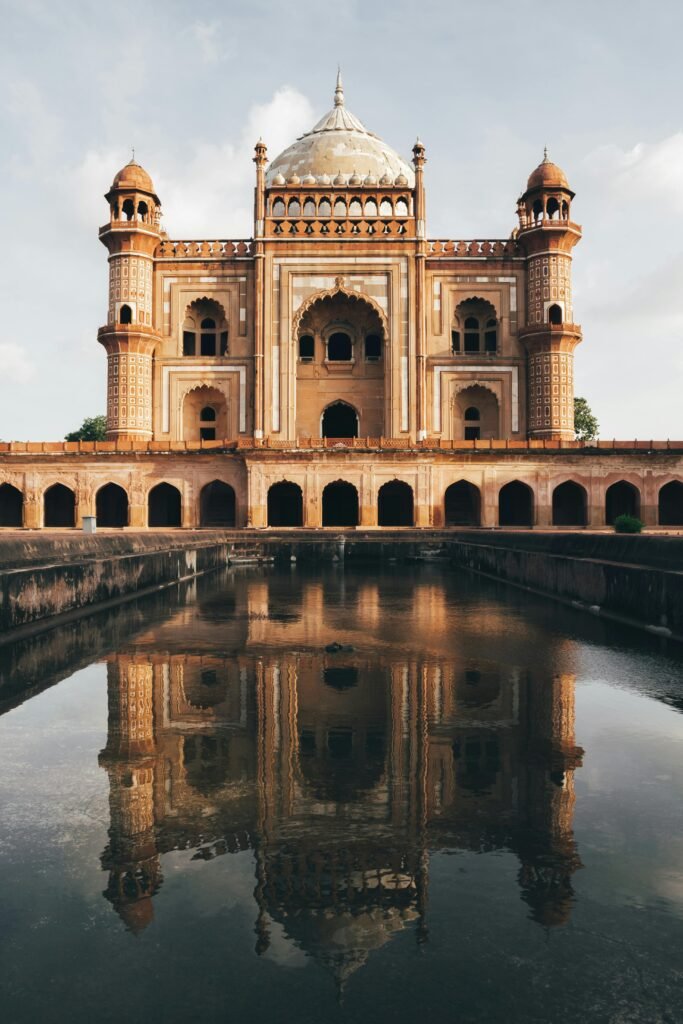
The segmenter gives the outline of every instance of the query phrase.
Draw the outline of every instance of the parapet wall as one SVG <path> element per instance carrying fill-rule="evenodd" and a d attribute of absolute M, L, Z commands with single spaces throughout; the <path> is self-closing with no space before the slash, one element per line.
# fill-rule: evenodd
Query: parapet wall
<path fill-rule="evenodd" d="M 479 540 L 472 537 L 454 540 L 446 545 L 453 564 L 556 598 L 593 613 L 624 621 L 683 641 L 683 538 L 670 538 L 557 535 L 551 536 L 506 534 Z"/>

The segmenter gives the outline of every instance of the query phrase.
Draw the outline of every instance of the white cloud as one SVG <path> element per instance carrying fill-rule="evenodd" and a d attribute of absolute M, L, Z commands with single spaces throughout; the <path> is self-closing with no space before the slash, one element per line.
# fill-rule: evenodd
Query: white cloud
<path fill-rule="evenodd" d="M 2 374 L 3 384 L 25 383 L 34 373 L 34 366 L 27 357 L 24 351 L 17 343 L 0 341 L 0 373 Z"/>
<path fill-rule="evenodd" d="M 162 168 L 154 174 L 155 184 L 164 206 L 165 225 L 172 237 L 243 237 L 251 235 L 253 227 L 252 190 L 254 182 L 253 147 L 260 136 L 267 142 L 271 159 L 314 123 L 314 112 L 309 100 L 295 89 L 286 86 L 278 89 L 267 103 L 253 106 L 248 112 L 244 128 L 236 141 L 227 140 L 217 143 L 202 143 L 195 150 L 191 160 Z"/>
<path fill-rule="evenodd" d="M 211 64 L 215 63 L 226 56 L 221 45 L 221 27 L 219 22 L 200 22 L 193 23 L 191 28 L 192 34 L 199 47 L 199 51 L 204 62 Z"/>
<path fill-rule="evenodd" d="M 609 196 L 621 206 L 626 200 L 633 204 L 646 203 L 649 216 L 655 211 L 671 214 L 683 212 L 683 132 L 678 132 L 655 143 L 639 143 L 628 150 L 613 144 L 601 146 L 586 158 L 585 167 L 598 184 L 601 180 Z"/>

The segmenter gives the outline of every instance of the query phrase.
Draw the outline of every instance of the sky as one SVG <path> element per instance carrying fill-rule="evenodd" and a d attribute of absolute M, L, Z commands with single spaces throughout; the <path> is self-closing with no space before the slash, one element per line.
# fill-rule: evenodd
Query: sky
<path fill-rule="evenodd" d="M 574 312 L 585 337 L 575 356 L 576 393 L 589 399 L 604 438 L 683 438 L 683 57 L 683 5 L 673 0 L 576 0 L 564 7 L 539 0 L 438 0 L 342 3 L 211 0 L 0 0 L 0 145 L 2 268 L 0 275 L 0 439 L 56 440 L 105 408 L 106 363 L 95 334 L 107 317 L 107 261 L 96 232 L 109 215 L 103 194 L 132 151 L 152 176 L 164 210 L 164 224 L 171 237 L 239 238 L 251 236 L 254 143 L 262 135 L 273 158 L 331 107 L 337 64 L 342 66 L 347 107 L 406 158 L 418 134 L 427 148 L 426 187 L 430 238 L 505 238 L 515 225 L 515 202 L 546 146 L 577 194 L 571 211 L 585 233 L 573 256 Z"/>

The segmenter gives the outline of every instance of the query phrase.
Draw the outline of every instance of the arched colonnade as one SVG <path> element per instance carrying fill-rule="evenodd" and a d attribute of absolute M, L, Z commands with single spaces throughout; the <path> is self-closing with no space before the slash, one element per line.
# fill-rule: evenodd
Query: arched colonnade
<path fill-rule="evenodd" d="M 394 467 L 396 472 L 364 472 L 351 464 L 339 465 L 334 476 L 322 479 L 312 466 L 274 471 L 267 466 L 252 469 L 248 485 L 243 477 L 199 479 L 152 477 L 145 483 L 113 478 L 81 487 L 77 478 L 47 479 L 30 493 L 18 480 L 0 481 L 0 528 L 40 527 L 63 529 L 79 527 L 85 515 L 95 516 L 99 528 L 296 527 L 402 527 L 601 528 L 612 525 L 616 517 L 624 513 L 641 518 L 646 526 L 683 528 L 683 479 L 663 474 L 660 480 L 616 473 L 594 481 L 558 474 L 554 477 L 481 471 L 461 476 L 431 467 L 431 480 L 421 467 Z"/>

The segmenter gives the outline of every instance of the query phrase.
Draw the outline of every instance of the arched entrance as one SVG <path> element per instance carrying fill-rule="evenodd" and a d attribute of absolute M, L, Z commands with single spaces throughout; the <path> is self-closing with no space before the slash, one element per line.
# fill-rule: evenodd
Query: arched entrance
<path fill-rule="evenodd" d="M 394 480 L 385 484 L 380 488 L 378 496 L 378 526 L 413 526 L 414 522 L 413 495 L 412 489 L 406 482 Z"/>
<path fill-rule="evenodd" d="M 605 515 L 607 525 L 613 525 L 616 518 L 621 515 L 627 515 L 638 518 L 640 511 L 640 493 L 637 487 L 626 481 L 618 481 L 607 488 L 605 499 Z"/>
<path fill-rule="evenodd" d="M 60 483 L 56 483 L 46 490 L 44 497 L 44 527 L 75 527 L 75 495 L 71 489 Z"/>
<path fill-rule="evenodd" d="M 673 526 L 683 526 L 683 481 L 672 481 L 661 488 L 659 492 L 658 505 L 658 521 L 660 525 Z"/>
<path fill-rule="evenodd" d="M 479 526 L 481 519 L 481 497 L 479 488 L 466 481 L 462 480 L 449 486 L 445 493 L 445 525 L 464 526 Z"/>
<path fill-rule="evenodd" d="M 200 496 L 200 526 L 205 527 L 234 527 L 236 522 L 236 509 L 235 490 L 229 485 L 217 479 L 203 486 Z"/>
<path fill-rule="evenodd" d="M 128 526 L 128 497 L 126 491 L 120 486 L 114 483 L 109 483 L 100 488 L 96 495 L 96 521 L 98 527 L 122 528 Z"/>
<path fill-rule="evenodd" d="M 533 526 L 533 492 L 529 486 L 519 481 L 512 481 L 500 489 L 499 496 L 499 526 L 520 526 L 529 527 Z"/>
<path fill-rule="evenodd" d="M 182 423 L 182 439 L 191 441 L 202 440 L 224 440 L 230 436 L 230 428 L 226 398 L 217 388 L 203 385 L 190 391 L 183 400 Z"/>
<path fill-rule="evenodd" d="M 296 484 L 288 481 L 284 481 L 273 485 L 269 488 L 267 501 L 268 525 L 278 527 L 292 527 L 303 526 L 303 497 L 301 488 Z"/>
<path fill-rule="evenodd" d="M 182 505 L 180 491 L 173 485 L 164 482 L 157 485 L 149 492 L 148 501 L 148 526 L 153 527 L 180 527 L 182 520 Z"/>
<path fill-rule="evenodd" d="M 324 488 L 322 498 L 322 526 L 343 526 L 354 527 L 358 525 L 359 519 L 359 506 L 358 493 L 356 487 L 345 481 L 340 480 L 329 484 Z"/>
<path fill-rule="evenodd" d="M 452 438 L 459 440 L 478 440 L 484 438 L 495 438 L 500 436 L 498 399 L 490 390 L 479 385 L 475 385 L 463 389 L 454 397 L 452 409 Z"/>
<path fill-rule="evenodd" d="M 13 486 L 7 483 L 3 483 L 0 487 L 0 527 L 21 527 L 23 524 L 23 493 Z"/>
<path fill-rule="evenodd" d="M 346 403 L 340 401 L 332 404 L 325 409 L 322 417 L 321 430 L 321 436 L 328 438 L 353 438 L 359 436 L 359 429 L 358 416 L 354 408 Z"/>
<path fill-rule="evenodd" d="M 552 497 L 552 524 L 556 526 L 587 526 L 587 497 L 586 490 L 576 482 L 567 481 L 555 487 Z"/>

